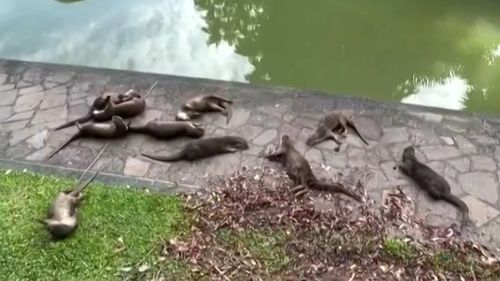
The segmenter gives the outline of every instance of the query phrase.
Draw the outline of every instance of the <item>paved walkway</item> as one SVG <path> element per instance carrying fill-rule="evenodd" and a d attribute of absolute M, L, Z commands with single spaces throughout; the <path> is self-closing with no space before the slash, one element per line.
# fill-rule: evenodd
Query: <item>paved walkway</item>
<path fill-rule="evenodd" d="M 130 178 L 156 184 L 159 189 L 179 188 L 184 189 L 202 187 L 207 176 L 230 174 L 239 167 L 260 165 L 263 160 L 255 156 L 264 149 L 272 149 L 277 145 L 280 134 L 289 134 L 296 142 L 296 146 L 310 162 L 319 176 L 333 178 L 341 171 L 346 179 L 354 181 L 360 178 L 371 196 L 379 200 L 384 192 L 400 185 L 416 199 L 418 212 L 430 222 L 437 224 L 449 223 L 456 219 L 457 213 L 454 208 L 442 203 L 431 202 L 393 168 L 404 147 L 411 143 L 419 145 L 418 157 L 448 179 L 454 192 L 464 199 L 471 209 L 471 217 L 485 234 L 485 240 L 500 230 L 500 202 L 499 198 L 500 160 L 500 120 L 480 118 L 462 113 L 397 104 L 386 104 L 345 97 L 328 97 L 313 93 L 307 93 L 287 88 L 267 88 L 235 83 L 106 70 L 4 61 L 0 61 L 0 161 L 4 167 L 30 167 L 37 170 L 53 167 L 65 167 L 69 169 L 85 169 L 102 146 L 102 142 L 86 140 L 74 142 L 48 162 L 44 160 L 46 156 L 74 133 L 76 129 L 70 128 L 55 132 L 51 130 L 65 121 L 84 115 L 95 96 L 107 91 L 124 92 L 134 84 L 145 90 L 158 80 L 158 84 L 147 100 L 147 111 L 137 122 L 158 118 L 173 120 L 179 106 L 188 98 L 199 93 L 212 93 L 227 96 L 235 100 L 233 119 L 226 127 L 224 116 L 216 114 L 205 116 L 208 136 L 234 134 L 246 138 L 251 144 L 251 149 L 242 153 L 230 154 L 193 163 L 182 162 L 166 164 L 148 160 L 137 155 L 139 151 L 169 154 L 180 148 L 186 140 L 160 141 L 140 135 L 132 135 L 123 140 L 114 140 L 95 166 L 112 178 Z M 350 133 L 339 153 L 334 151 L 335 143 L 325 142 L 312 149 L 306 146 L 305 140 L 323 114 L 334 109 L 356 114 L 356 123 L 371 143 L 368 147 L 357 138 Z M 490 238 L 500 246 L 500 234 Z"/>

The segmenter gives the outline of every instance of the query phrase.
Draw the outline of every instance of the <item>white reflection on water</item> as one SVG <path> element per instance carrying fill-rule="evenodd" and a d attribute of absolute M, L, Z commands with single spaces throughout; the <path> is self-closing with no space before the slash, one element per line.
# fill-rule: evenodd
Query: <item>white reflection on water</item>
<path fill-rule="evenodd" d="M 491 51 L 491 55 L 493 58 L 493 62 L 496 58 L 500 57 L 500 44 L 498 45 L 497 46 L 497 47 Z"/>
<path fill-rule="evenodd" d="M 246 82 L 246 76 L 254 72 L 254 67 L 246 57 L 237 54 L 234 47 L 223 41 L 215 45 L 206 45 L 209 35 L 201 29 L 206 26 L 202 12 L 197 10 L 193 0 L 159 0 L 155 1 L 125 1 L 124 5 L 110 7 L 111 4 L 98 1 L 90 1 L 79 7 L 66 6 L 58 9 L 59 22 L 55 23 L 51 16 L 39 16 L 38 22 L 26 23 L 18 27 L 12 22 L 9 34 L 0 35 L 0 56 L 9 58 L 122 69 L 161 73 Z M 26 31 L 37 30 L 28 39 L 15 35 L 22 30 Z M 11 42 L 18 39 L 34 44 L 35 48 L 25 43 L 14 47 Z M 79 16 L 71 9 L 82 9 Z M 77 18 L 71 21 L 71 12 Z M 16 9 L 23 8 L 16 5 Z M 94 7 L 89 9 L 86 5 Z"/>
<path fill-rule="evenodd" d="M 496 49 L 493 50 L 492 54 L 496 57 L 500 57 L 500 45 L 498 45 Z"/>
<path fill-rule="evenodd" d="M 461 110 L 465 108 L 465 102 L 467 95 L 473 88 L 469 84 L 467 80 L 451 72 L 448 77 L 440 80 L 414 79 L 412 82 L 408 81 L 404 83 L 407 85 L 411 83 L 412 93 L 401 100 L 402 103 L 413 104 L 432 107 L 437 107 L 455 110 Z"/>

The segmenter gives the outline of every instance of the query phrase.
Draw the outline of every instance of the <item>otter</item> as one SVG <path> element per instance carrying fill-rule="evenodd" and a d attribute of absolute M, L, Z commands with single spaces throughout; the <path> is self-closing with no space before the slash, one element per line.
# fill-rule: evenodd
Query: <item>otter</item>
<path fill-rule="evenodd" d="M 440 175 L 429 167 L 418 160 L 415 155 L 415 148 L 412 146 L 408 146 L 403 150 L 402 161 L 398 166 L 401 171 L 412 180 L 434 200 L 443 200 L 453 205 L 458 208 L 462 215 L 462 227 L 474 224 L 469 216 L 469 209 L 464 201 L 451 193 L 451 189 L 449 183 Z"/>
<path fill-rule="evenodd" d="M 71 189 L 59 193 L 52 203 L 47 213 L 47 217 L 45 220 L 37 219 L 37 221 L 44 225 L 50 233 L 53 240 L 60 240 L 68 237 L 75 231 L 78 226 L 78 208 L 84 197 L 82 191 L 92 182 L 99 172 L 96 172 L 91 178 L 84 183 Z M 79 184 L 87 172 L 100 157 L 109 145 L 109 140 L 82 174 L 78 180 Z"/>
<path fill-rule="evenodd" d="M 187 121 L 161 121 L 156 119 L 140 125 L 134 124 L 129 125 L 129 132 L 141 133 L 146 134 L 159 139 L 169 139 L 178 137 L 183 136 L 187 136 L 193 138 L 199 138 L 203 136 L 206 130 L 199 124 Z"/>
<path fill-rule="evenodd" d="M 110 122 L 102 123 L 95 123 L 95 122 L 83 124 L 83 125 L 77 122 L 76 124 L 78 132 L 74 134 L 71 138 L 52 153 L 51 153 L 47 159 L 50 159 L 61 150 L 71 143 L 73 141 L 79 138 L 94 138 L 109 139 L 120 138 L 126 136 L 130 122 L 126 122 L 120 117 L 115 115 Z"/>
<path fill-rule="evenodd" d="M 339 145 L 341 144 L 334 136 L 333 132 L 337 132 L 341 134 L 341 136 L 346 137 L 348 127 L 352 128 L 355 132 L 365 144 L 369 145 L 369 144 L 359 131 L 352 120 L 344 115 L 340 113 L 335 112 L 331 112 L 322 118 L 319 122 L 316 130 L 306 141 L 306 145 L 313 146 L 319 143 L 328 139 L 331 139 Z M 336 152 L 339 148 L 337 145 Z"/>
<path fill-rule="evenodd" d="M 167 162 L 171 162 L 183 160 L 192 161 L 217 155 L 227 153 L 232 153 L 243 150 L 249 149 L 249 146 L 245 139 L 237 136 L 226 136 L 222 137 L 216 137 L 204 139 L 200 139 L 189 142 L 181 151 L 169 156 L 161 156 L 143 153 L 140 154 L 143 156 L 155 160 Z"/>
<path fill-rule="evenodd" d="M 207 112 L 219 112 L 226 117 L 226 124 L 229 123 L 232 116 L 232 111 L 229 105 L 233 104 L 233 101 L 220 96 L 212 95 L 200 95 L 191 98 L 181 107 L 181 111 L 176 115 L 176 120 L 182 120 L 184 121 L 200 117 L 202 113 Z"/>
<path fill-rule="evenodd" d="M 111 97 L 107 96 L 104 101 L 105 105 L 103 109 L 97 109 L 92 112 L 92 118 L 96 121 L 106 121 L 110 120 L 112 116 L 119 116 L 123 118 L 129 118 L 137 116 L 143 113 L 145 109 L 145 99 L 135 90 L 131 89 L 125 94 L 121 98 L 122 102 L 116 104 L 111 101 Z"/>
<path fill-rule="evenodd" d="M 106 120 L 95 120 L 94 116 L 94 112 L 102 112 L 107 107 L 108 103 L 117 104 L 128 101 L 132 100 L 134 97 L 139 98 L 138 93 L 132 89 L 123 94 L 108 93 L 101 97 L 97 97 L 94 101 L 87 114 L 84 116 L 71 121 L 69 121 L 55 128 L 54 131 L 55 131 L 76 125 L 76 123 L 84 123 L 89 121 L 93 119 L 96 121 L 108 121 Z"/>
<path fill-rule="evenodd" d="M 318 180 L 313 173 L 309 163 L 307 161 L 294 147 L 288 135 L 283 135 L 281 138 L 281 142 L 276 152 L 262 156 L 270 161 L 277 162 L 284 166 L 286 174 L 290 177 L 289 178 L 297 185 L 291 189 L 292 193 L 297 197 L 301 196 L 307 193 L 309 188 L 311 188 L 323 191 L 330 191 L 344 194 L 361 203 L 362 197 L 344 187 L 342 184 L 338 183 L 329 184 Z"/>
<path fill-rule="evenodd" d="M 45 220 L 37 219 L 37 221 L 46 226 L 53 240 L 62 240 L 72 235 L 78 226 L 78 208 L 84 197 L 82 192 L 97 175 L 100 172 L 96 172 L 92 177 L 83 184 L 72 189 L 63 191 L 59 193 L 52 203 L 47 213 L 47 217 Z"/>

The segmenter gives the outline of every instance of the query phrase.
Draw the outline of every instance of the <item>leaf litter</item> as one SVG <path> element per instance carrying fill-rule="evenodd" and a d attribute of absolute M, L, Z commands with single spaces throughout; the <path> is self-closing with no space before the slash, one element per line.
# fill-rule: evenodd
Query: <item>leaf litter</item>
<path fill-rule="evenodd" d="M 210 180 L 206 191 L 185 196 L 185 208 L 194 216 L 190 234 L 164 242 L 160 255 L 185 262 L 200 280 L 273 280 L 277 281 L 322 280 L 326 281 L 363 280 L 498 280 L 500 276 L 500 261 L 487 248 L 462 234 L 456 226 L 440 227 L 427 225 L 415 216 L 415 202 L 399 188 L 385 194 L 381 205 L 376 207 L 372 200 L 360 205 L 342 195 L 331 195 L 312 191 L 304 199 L 296 199 L 289 191 L 292 184 L 285 174 L 267 167 L 250 169 L 244 168 L 227 178 L 217 178 Z M 224 243 L 220 237 L 223 231 L 233 238 L 249 233 L 257 233 L 282 237 L 283 245 L 269 250 L 273 253 L 283 251 L 285 256 L 275 256 L 272 262 L 269 257 L 258 256 L 253 248 L 244 240 L 236 243 Z M 334 203 L 333 208 L 325 210 L 316 205 L 320 198 Z M 272 247 L 266 242 L 259 246 L 264 249 Z M 279 266 L 267 266 L 271 264 L 279 262 Z"/>

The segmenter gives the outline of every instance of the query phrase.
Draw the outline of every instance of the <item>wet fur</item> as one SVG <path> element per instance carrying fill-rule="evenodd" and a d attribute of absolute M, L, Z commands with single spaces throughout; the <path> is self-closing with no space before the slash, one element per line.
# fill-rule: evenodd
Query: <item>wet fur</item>
<path fill-rule="evenodd" d="M 106 97 L 106 103 L 105 107 L 101 110 L 94 110 L 92 113 L 92 118 L 96 121 L 106 121 L 110 120 L 114 115 L 119 116 L 123 118 L 131 118 L 139 115 L 143 113 L 145 109 L 145 99 L 135 90 L 131 89 L 124 94 L 119 95 L 120 103 L 114 103 L 110 100 L 110 96 Z"/>
<path fill-rule="evenodd" d="M 221 96 L 211 95 L 200 95 L 194 97 L 190 99 L 181 107 L 182 111 L 177 114 L 176 120 L 187 120 L 200 117 L 202 113 L 209 112 L 219 112 L 226 117 L 226 124 L 229 123 L 232 116 L 232 111 L 230 106 L 234 102 Z"/>
<path fill-rule="evenodd" d="M 451 193 L 451 188 L 447 181 L 440 175 L 426 165 L 418 161 L 415 155 L 415 150 L 413 146 L 409 146 L 404 149 L 402 157 L 402 163 L 398 165 L 399 169 L 407 176 L 411 179 L 434 200 L 443 200 L 453 205 L 458 208 L 462 215 L 462 227 L 468 225 L 474 225 L 469 216 L 469 209 L 465 203 L 459 198 Z"/>
<path fill-rule="evenodd" d="M 133 124 L 129 125 L 129 132 L 141 133 L 146 134 L 159 139 L 170 139 L 178 137 L 185 136 L 193 138 L 199 138 L 203 136 L 205 132 L 204 128 L 200 127 L 202 126 L 188 121 L 164 121 L 154 120 L 141 125 Z"/>
<path fill-rule="evenodd" d="M 45 225 L 53 240 L 61 240 L 68 237 L 74 233 L 78 226 L 78 208 L 84 197 L 82 192 L 97 175 L 97 171 L 89 180 L 71 190 L 67 190 L 59 193 L 50 206 L 47 214 L 47 218 L 43 220 L 39 219 L 38 220 L 41 224 Z"/>
<path fill-rule="evenodd" d="M 81 117 L 65 123 L 59 126 L 54 129 L 55 131 L 76 125 L 76 123 L 83 123 L 93 120 L 93 111 L 100 111 L 104 110 L 109 102 L 117 104 L 131 99 L 133 94 L 129 93 L 130 91 L 124 94 L 108 93 L 101 97 L 97 97 L 94 101 L 92 105 L 86 115 Z M 109 97 L 109 101 L 108 100 Z"/>
<path fill-rule="evenodd" d="M 338 183 L 329 184 L 318 180 L 313 173 L 311 167 L 307 161 L 294 147 L 288 135 L 284 135 L 281 139 L 281 143 L 276 152 L 263 156 L 268 160 L 281 163 L 284 167 L 286 173 L 296 185 L 292 190 L 295 194 L 295 196 L 299 196 L 305 194 L 308 188 L 311 188 L 323 191 L 330 191 L 344 194 L 361 203 L 362 198 L 358 195 L 345 188 L 342 184 Z"/>
<path fill-rule="evenodd" d="M 340 113 L 332 112 L 322 118 L 319 122 L 316 131 L 307 139 L 306 144 L 310 146 L 313 146 L 319 143 L 328 139 L 331 139 L 339 145 L 340 145 L 340 141 L 337 139 L 333 133 L 336 132 L 344 136 L 345 137 L 349 126 L 355 132 L 365 144 L 369 145 L 366 140 L 359 131 L 352 120 L 344 115 Z"/>
<path fill-rule="evenodd" d="M 169 156 L 160 156 L 143 153 L 141 155 L 148 158 L 160 161 L 171 162 L 183 160 L 192 161 L 217 155 L 227 153 L 233 153 L 239 151 L 249 149 L 248 143 L 243 138 L 235 136 L 225 136 L 223 137 L 218 137 L 195 140 L 188 143 L 181 151 Z"/>
<path fill-rule="evenodd" d="M 141 114 L 145 109 L 145 101 L 136 90 L 132 89 L 123 94 L 119 94 L 111 93 L 104 96 L 96 98 L 88 112 L 85 116 L 76 119 L 63 124 L 54 129 L 55 131 L 76 125 L 78 123 L 82 124 L 92 120 L 95 121 L 109 121 L 113 115 L 117 115 L 123 118 L 130 118 Z"/>
<path fill-rule="evenodd" d="M 78 121 L 76 124 L 78 132 L 74 134 L 71 138 L 52 153 L 51 153 L 47 159 L 50 159 L 60 151 L 72 142 L 77 139 L 82 138 L 88 138 L 111 139 L 118 138 L 126 136 L 128 131 L 128 127 L 129 123 L 124 121 L 121 117 L 117 116 L 113 116 L 111 121 L 104 123 L 96 123 L 94 122 L 81 125 Z"/>

